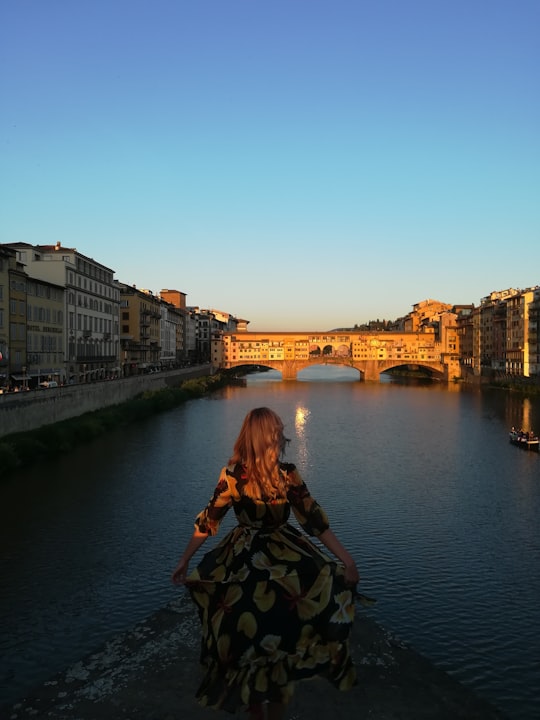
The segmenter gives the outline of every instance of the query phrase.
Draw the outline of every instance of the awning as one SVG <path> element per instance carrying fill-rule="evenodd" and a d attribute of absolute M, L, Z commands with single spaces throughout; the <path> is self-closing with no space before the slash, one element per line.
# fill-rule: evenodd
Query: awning
<path fill-rule="evenodd" d="M 11 375 L 12 379 L 13 379 L 17 381 L 22 381 L 26 380 L 28 376 L 26 375 Z"/>

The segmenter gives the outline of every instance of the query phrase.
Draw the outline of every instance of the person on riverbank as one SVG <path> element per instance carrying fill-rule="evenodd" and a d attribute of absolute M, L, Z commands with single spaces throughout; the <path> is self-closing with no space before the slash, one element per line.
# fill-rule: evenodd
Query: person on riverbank
<path fill-rule="evenodd" d="M 340 690 L 349 690 L 356 682 L 356 674 L 349 649 L 349 637 L 354 617 L 354 596 L 359 574 L 354 560 L 332 531 L 325 512 L 310 494 L 294 464 L 282 462 L 286 442 L 282 420 L 272 410 L 263 407 L 251 410 L 245 417 L 228 466 L 223 468 L 211 500 L 195 519 L 195 530 L 172 575 L 173 583 L 186 585 L 197 607 L 202 627 L 201 660 L 205 673 L 196 695 L 202 705 L 231 712 L 246 710 L 252 720 L 280 720 L 293 693 L 295 682 L 318 675 L 325 676 Z M 189 561 L 208 537 L 216 534 L 222 519 L 232 506 L 238 523 L 218 545 L 204 556 L 194 571 L 188 576 Z M 288 523 L 291 508 L 306 535 Z M 333 559 L 306 536 L 315 536 L 338 560 Z"/>

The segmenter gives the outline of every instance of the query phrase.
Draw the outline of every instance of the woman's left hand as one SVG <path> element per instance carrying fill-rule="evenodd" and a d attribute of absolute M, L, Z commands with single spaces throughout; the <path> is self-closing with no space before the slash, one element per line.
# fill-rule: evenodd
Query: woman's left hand
<path fill-rule="evenodd" d="M 356 564 L 353 562 L 350 564 L 345 564 L 345 580 L 347 584 L 354 587 L 359 583 L 360 577 Z"/>

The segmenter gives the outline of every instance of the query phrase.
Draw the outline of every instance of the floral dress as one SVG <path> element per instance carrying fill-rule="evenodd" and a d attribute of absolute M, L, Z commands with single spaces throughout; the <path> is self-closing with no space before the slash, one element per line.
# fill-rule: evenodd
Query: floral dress
<path fill-rule="evenodd" d="M 286 703 L 292 696 L 295 681 L 319 675 L 325 676 L 340 690 L 348 690 L 355 684 L 356 675 L 350 654 L 348 640 L 354 617 L 353 589 L 345 583 L 343 566 L 331 558 L 288 522 L 291 507 L 300 525 L 309 535 L 318 536 L 329 527 L 325 512 L 312 497 L 294 465 L 282 463 L 279 470 L 287 477 L 287 496 L 267 502 L 246 497 L 242 491 L 246 481 L 243 467 L 239 465 L 223 468 L 212 498 L 207 506 L 196 518 L 195 526 L 200 532 L 215 535 L 221 520 L 230 507 L 234 509 L 238 523 L 217 546 L 205 555 L 186 583 L 197 607 L 202 627 L 201 660 L 205 674 L 196 696 L 202 705 L 232 712 L 266 701 Z"/>

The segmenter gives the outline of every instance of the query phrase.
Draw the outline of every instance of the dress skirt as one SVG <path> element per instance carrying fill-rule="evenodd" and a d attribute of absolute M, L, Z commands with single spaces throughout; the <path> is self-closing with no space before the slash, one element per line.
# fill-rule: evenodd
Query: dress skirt
<path fill-rule="evenodd" d="M 230 531 L 218 545 L 206 554 L 188 579 L 187 586 L 198 611 L 202 629 L 201 658 L 204 676 L 196 696 L 202 705 L 231 712 L 243 710 L 254 704 L 267 701 L 285 703 L 290 701 L 296 681 L 322 675 L 340 690 L 350 689 L 357 681 L 349 647 L 349 638 L 354 616 L 353 589 L 345 583 L 343 566 L 331 558 L 295 527 L 286 522 L 274 527 L 262 527 L 240 524 Z"/>

